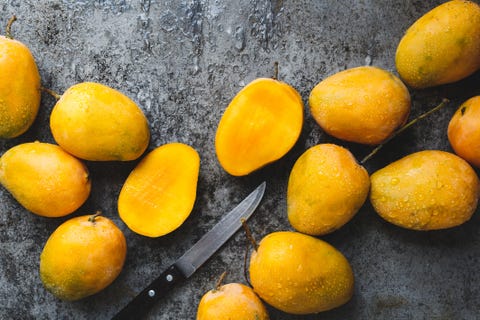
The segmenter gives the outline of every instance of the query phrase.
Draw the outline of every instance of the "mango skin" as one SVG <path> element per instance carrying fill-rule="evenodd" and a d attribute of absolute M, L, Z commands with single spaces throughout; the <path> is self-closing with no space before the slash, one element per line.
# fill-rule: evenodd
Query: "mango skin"
<path fill-rule="evenodd" d="M 456 154 L 478 168 L 480 168 L 480 96 L 476 96 L 469 99 L 462 104 L 453 115 L 449 123 L 447 132 L 449 141 Z"/>
<path fill-rule="evenodd" d="M 239 283 L 229 283 L 207 292 L 200 300 L 197 312 L 196 320 L 222 320 L 226 319 L 247 320 L 269 320 L 269 316 L 265 307 L 260 299 L 250 287 Z"/>
<path fill-rule="evenodd" d="M 335 248 L 326 242 L 311 236 L 296 232 L 286 231 L 278 231 L 269 234 L 262 239 L 257 250 L 252 253 L 249 266 L 250 279 L 255 292 L 266 302 L 275 308 L 291 314 L 310 314 L 329 310 L 340 306 L 349 301 L 353 294 L 354 284 L 354 277 L 352 269 L 347 259 Z"/>
<path fill-rule="evenodd" d="M 17 137 L 27 131 L 33 123 L 37 115 L 40 103 L 41 94 L 40 87 L 40 76 L 33 56 L 28 48 L 20 42 L 0 35 L 0 137 L 5 139 Z"/>
<path fill-rule="evenodd" d="M 413 88 L 426 88 L 458 81 L 476 72 L 480 67 L 480 6 L 474 2 L 454 0 L 442 4 L 433 9 L 417 20 L 406 32 L 398 44 L 395 60 L 397 70 L 403 81 Z"/>
<path fill-rule="evenodd" d="M 368 195 L 370 184 L 369 175 L 365 168 L 358 164 L 352 154 L 345 148 L 332 144 L 320 144 L 310 148 L 299 157 L 293 167 L 289 177 L 287 193 L 287 208 L 288 218 L 293 228 L 300 232 L 312 235 L 325 235 L 338 229 L 351 220 L 366 200 Z"/>
<path fill-rule="evenodd" d="M 309 99 L 310 110 L 314 119 L 326 133 L 339 139 L 364 144 L 374 145 L 379 144 L 392 135 L 395 130 L 404 125 L 409 115 L 411 104 L 410 95 L 405 85 L 395 76 L 391 73 L 378 67 L 364 66 L 345 70 L 330 76 L 319 83 L 312 89 Z"/>
<path fill-rule="evenodd" d="M 469 220 L 476 209 L 479 195 L 479 180 L 473 168 L 463 159 L 452 153 L 435 150 L 426 150 L 411 154 L 386 166 L 371 175 L 371 187 L 370 200 L 375 210 L 382 218 L 391 223 L 404 228 L 414 230 L 433 230 L 449 228 L 460 225 Z"/>
<path fill-rule="evenodd" d="M 69 301 L 75 301 L 97 293 L 111 284 L 117 277 L 123 268 L 127 250 L 126 240 L 121 230 L 108 218 L 99 216 L 93 218 L 90 214 L 69 219 L 60 225 L 51 235 L 45 244 L 40 256 L 39 274 L 44 287 L 59 299 Z"/>
<path fill-rule="evenodd" d="M 102 84 L 90 82 L 83 82 L 70 87 L 61 97 L 53 108 L 50 118 L 50 127 L 55 141 L 68 152 L 79 158 L 91 161 L 127 161 L 134 160 L 141 156 L 148 146 L 150 138 L 150 132 L 147 120 L 141 109 L 129 98 L 120 92 Z"/>
<path fill-rule="evenodd" d="M 120 217 L 131 230 L 141 235 L 151 237 L 158 237 L 174 231 L 187 219 L 193 209 L 196 197 L 200 163 L 200 158 L 195 149 L 188 145 L 181 143 L 169 143 L 154 149 L 146 155 L 128 176 L 120 192 L 118 200 L 118 209 Z"/>
<path fill-rule="evenodd" d="M 283 82 L 267 78 L 259 78 L 246 85 L 232 100 L 222 116 L 217 129 L 215 139 L 215 148 L 218 160 L 225 171 L 234 176 L 245 176 L 281 158 L 294 146 L 300 135 L 303 123 L 303 104 L 300 94 L 291 86 Z"/>
<path fill-rule="evenodd" d="M 57 145 L 39 142 L 19 144 L 7 151 L 0 157 L 0 182 L 23 207 L 35 214 L 46 217 L 61 217 L 73 212 L 83 204 L 90 194 L 91 184 L 87 167 L 79 160 L 66 152 Z"/>

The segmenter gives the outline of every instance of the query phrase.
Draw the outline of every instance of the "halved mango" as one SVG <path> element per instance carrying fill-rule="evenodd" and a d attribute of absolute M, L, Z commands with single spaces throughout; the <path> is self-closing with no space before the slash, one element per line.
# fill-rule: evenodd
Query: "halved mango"
<path fill-rule="evenodd" d="M 230 174 L 236 176 L 244 176 L 264 166 L 281 158 L 294 146 L 300 135 L 303 123 L 303 104 L 300 94 L 292 87 L 287 84 L 277 80 L 266 78 L 259 78 L 246 85 L 234 98 L 226 109 L 219 123 L 216 134 L 215 143 L 217 157 L 222 167 Z"/>
<path fill-rule="evenodd" d="M 192 211 L 196 197 L 197 184 L 199 172 L 200 158 L 196 150 L 186 144 L 178 143 L 169 143 L 155 149 L 145 156 L 129 175 L 120 193 L 118 201 L 118 209 L 120 217 L 131 230 L 139 234 L 150 237 L 158 237 L 174 231 L 185 221 Z"/>

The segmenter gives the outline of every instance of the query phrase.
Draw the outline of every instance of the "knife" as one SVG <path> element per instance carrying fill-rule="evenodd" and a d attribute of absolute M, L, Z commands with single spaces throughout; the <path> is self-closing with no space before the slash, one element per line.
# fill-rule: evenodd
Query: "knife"
<path fill-rule="evenodd" d="M 168 268 L 156 279 L 141 292 L 118 313 L 111 319 L 118 320 L 123 320 L 138 319 L 147 314 L 152 306 L 179 282 L 188 278 L 207 260 L 242 226 L 241 220 L 247 219 L 251 216 L 262 199 L 267 182 L 263 182 L 241 202 L 233 209 L 228 213 L 207 233 Z"/>

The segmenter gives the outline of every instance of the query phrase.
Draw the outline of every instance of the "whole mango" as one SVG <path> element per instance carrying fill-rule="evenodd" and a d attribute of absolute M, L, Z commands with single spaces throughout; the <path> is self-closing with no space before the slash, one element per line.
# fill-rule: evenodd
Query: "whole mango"
<path fill-rule="evenodd" d="M 200 300 L 197 312 L 196 320 L 223 320 L 227 319 L 246 320 L 268 320 L 269 318 L 267 311 L 261 300 L 250 287 L 239 283 L 228 283 L 205 293 Z"/>
<path fill-rule="evenodd" d="M 50 126 L 55 141 L 66 151 L 79 158 L 92 161 L 127 161 L 136 159 L 141 156 L 148 146 L 150 136 L 150 132 L 147 120 L 141 109 L 129 98 L 120 92 L 102 84 L 90 82 L 76 84 L 69 88 L 61 97 L 53 108 L 50 118 Z"/>
<path fill-rule="evenodd" d="M 8 38 L 4 36 L 0 36 L 0 138 L 13 138 L 18 136 L 25 132 L 33 123 L 37 115 L 40 103 L 41 91 L 40 76 L 34 58 L 29 49 L 22 43 L 16 40 Z"/>
<path fill-rule="evenodd" d="M 370 184 L 369 175 L 363 166 L 359 165 L 353 155 L 345 148 L 332 144 L 319 144 L 308 149 L 296 161 L 289 176 L 287 194 L 287 208 L 288 218 L 293 228 L 300 232 L 312 235 L 323 235 L 336 230 L 352 219 L 367 198 Z"/>
<path fill-rule="evenodd" d="M 432 230 L 450 228 L 460 225 L 469 220 L 477 207 L 480 189 L 479 180 L 473 168 L 463 159 L 452 153 L 436 150 L 426 150 L 411 154 L 386 166 L 371 175 L 371 187 L 370 200 L 375 210 L 383 219 L 400 227 L 416 230 Z"/>
<path fill-rule="evenodd" d="M 410 26 L 398 44 L 395 61 L 397 70 L 401 78 L 409 85 L 414 88 L 425 88 L 455 82 L 472 74 L 480 68 L 480 6 L 473 1 L 456 0 L 446 2 L 436 7 L 424 15 Z"/>
<path fill-rule="evenodd" d="M 456 154 L 463 158 L 476 167 L 480 168 L 480 96 L 475 96 L 462 103 L 449 122 L 448 131 L 448 138 L 450 143 Z"/>
<path fill-rule="evenodd" d="M 0 182 L 13 196 L 26 209 L 38 215 L 48 217 L 60 217 L 71 213 L 80 207 L 86 200 L 90 194 L 91 186 L 88 169 L 82 162 L 65 151 L 57 145 L 40 142 L 34 142 L 17 145 L 6 151 L 0 158 Z"/>
<path fill-rule="evenodd" d="M 354 282 L 354 277 L 352 269 L 348 261 L 342 253 L 326 242 L 311 236 L 296 232 L 286 231 L 277 231 L 269 234 L 262 239 L 256 251 L 252 253 L 249 268 L 251 283 L 255 291 L 262 299 L 275 308 L 291 314 L 306 314 L 317 313 L 338 307 L 349 301 L 353 294 Z"/>
<path fill-rule="evenodd" d="M 99 292 L 112 283 L 120 273 L 123 267 L 126 256 L 127 247 L 125 238 L 121 230 L 109 219 L 98 215 L 81 216 L 70 219 L 61 224 L 49 237 L 40 255 L 40 278 L 45 288 L 59 299 L 70 301 L 78 300 Z"/>
<path fill-rule="evenodd" d="M 404 84 L 395 76 L 391 73 L 377 67 L 363 66 L 345 70 L 330 76 L 320 82 L 312 89 L 309 99 L 310 111 L 315 120 L 327 134 L 340 139 L 358 143 L 374 145 L 382 142 L 392 135 L 394 131 L 405 123 L 409 115 L 411 104 L 410 94 Z"/>

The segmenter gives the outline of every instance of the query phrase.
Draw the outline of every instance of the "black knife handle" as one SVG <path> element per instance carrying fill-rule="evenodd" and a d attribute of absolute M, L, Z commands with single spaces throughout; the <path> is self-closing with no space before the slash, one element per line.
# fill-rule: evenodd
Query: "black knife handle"
<path fill-rule="evenodd" d="M 124 320 L 139 319 L 146 315 L 152 306 L 169 291 L 179 282 L 186 279 L 185 277 L 179 269 L 174 265 L 172 265 L 130 302 L 118 313 L 111 320 Z"/>

